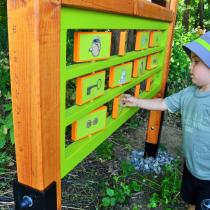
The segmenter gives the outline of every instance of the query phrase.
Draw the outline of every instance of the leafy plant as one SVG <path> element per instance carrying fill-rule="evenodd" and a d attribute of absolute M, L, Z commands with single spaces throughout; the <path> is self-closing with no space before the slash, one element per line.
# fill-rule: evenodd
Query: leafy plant
<path fill-rule="evenodd" d="M 6 5 L 7 1 L 5 0 L 1 0 L 0 3 L 0 35 L 1 33 L 0 40 L 0 52 L 2 51 L 6 52 L 8 49 L 8 41 L 7 24 L 7 10 Z"/>
<path fill-rule="evenodd" d="M 11 104 L 7 104 L 3 107 L 5 107 L 8 112 L 9 110 L 9 112 L 6 116 L 5 118 L 0 118 L 0 149 L 4 147 L 9 140 L 10 140 L 13 145 L 14 143 L 14 134 L 13 123 L 13 119 L 11 109 Z"/>
<path fill-rule="evenodd" d="M 0 107 L 0 149 L 2 149 L 6 144 L 10 142 L 14 145 L 14 131 L 13 126 L 12 107 L 11 102 L 10 85 L 9 66 L 9 62 L 7 54 L 3 52 L 0 52 L 1 57 L 0 62 L 0 76 L 1 80 L 0 85 L 0 98 L 1 102 Z"/>
<path fill-rule="evenodd" d="M 117 203 L 121 203 L 122 204 L 126 203 L 128 199 L 131 195 L 133 192 L 137 192 L 141 191 L 141 187 L 140 184 L 135 181 L 134 180 L 128 183 L 125 182 L 125 180 L 120 181 L 121 179 L 121 177 L 115 177 L 117 176 L 113 177 L 114 183 L 113 187 L 112 188 L 108 187 L 106 188 L 106 192 L 105 196 L 102 200 L 102 206 L 105 207 L 115 206 Z"/>
<path fill-rule="evenodd" d="M 107 185 L 105 189 L 105 194 L 102 200 L 102 206 L 105 207 L 112 207 L 119 203 L 122 204 L 126 203 L 133 192 L 137 192 L 141 191 L 141 185 L 135 180 L 130 179 L 127 177 L 131 176 L 134 171 L 135 171 L 132 165 L 127 161 L 123 161 L 121 165 L 122 170 L 122 174 L 119 176 L 113 176 L 109 184 L 108 182 Z"/>
<path fill-rule="evenodd" d="M 198 35 L 196 31 L 195 30 L 188 32 L 183 32 L 183 30 L 181 26 L 177 26 L 175 29 L 173 45 L 171 56 L 170 65 L 170 72 L 168 78 L 168 84 L 167 95 L 169 95 L 179 91 L 184 88 L 192 84 L 191 81 L 190 76 L 190 72 L 189 68 L 190 60 L 189 58 L 183 49 L 182 46 L 187 43 L 195 39 Z"/>
<path fill-rule="evenodd" d="M 113 143 L 110 141 L 107 140 L 103 142 L 96 150 L 96 154 L 102 158 L 102 159 L 109 160 L 113 158 Z"/>
<path fill-rule="evenodd" d="M 162 205 L 166 207 L 169 207 L 174 204 L 178 201 L 179 192 L 181 184 L 181 174 L 179 170 L 179 167 L 180 163 L 177 159 L 173 164 L 169 165 L 170 164 L 164 165 L 163 170 L 164 175 L 160 181 L 160 187 L 159 191 L 156 191 L 152 193 L 148 206 L 148 207 L 152 208 L 156 208 L 157 206 Z"/>

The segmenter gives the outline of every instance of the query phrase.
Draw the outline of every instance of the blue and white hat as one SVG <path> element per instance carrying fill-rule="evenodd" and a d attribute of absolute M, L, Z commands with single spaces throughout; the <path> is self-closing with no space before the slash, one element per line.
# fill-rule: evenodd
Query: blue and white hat
<path fill-rule="evenodd" d="M 184 45 L 183 44 L 183 48 L 186 52 L 191 59 L 191 52 L 192 52 L 198 56 L 203 62 L 204 63 L 210 68 L 210 31 L 208 32 L 191 42 Z"/>

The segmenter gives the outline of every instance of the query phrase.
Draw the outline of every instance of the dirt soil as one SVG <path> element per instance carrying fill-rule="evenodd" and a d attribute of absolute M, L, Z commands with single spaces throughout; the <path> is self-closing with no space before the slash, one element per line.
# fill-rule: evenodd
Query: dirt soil
<path fill-rule="evenodd" d="M 104 159 L 100 152 L 93 152 L 62 180 L 62 209 L 65 210 L 69 209 L 78 210 L 86 209 L 84 210 L 106 209 L 101 207 L 102 194 L 104 185 L 110 181 L 114 175 L 119 175 L 121 172 L 121 167 L 120 165 L 122 160 L 129 160 L 130 155 L 132 150 L 144 150 L 145 136 L 147 125 L 148 113 L 146 112 L 140 111 L 112 135 L 108 140 L 113 144 L 113 152 L 112 157 L 108 160 Z M 180 117 L 175 117 L 171 118 L 171 116 L 165 113 L 160 140 L 160 146 L 166 148 L 169 153 L 175 157 L 179 156 L 182 159 L 181 140 Z M 113 208 L 108 209 L 125 210 L 134 210 L 132 209 L 146 210 L 151 209 L 147 207 L 152 190 L 150 188 L 144 187 L 140 192 L 132 194 L 127 203 L 123 205 L 117 205 Z M 0 199 L 0 210 L 9 209 L 14 209 L 12 189 L 12 181 L 16 175 L 13 170 L 13 172 L 7 184 L 7 189 L 3 194 L 9 198 L 8 200 L 3 202 Z M 182 210 L 186 209 L 185 204 L 181 201 L 170 209 L 174 210 L 178 209 Z M 5 174 L 5 177 L 0 176 L 0 182 L 5 182 L 8 178 L 8 174 Z M 164 209 L 163 207 L 154 208 L 158 210 Z M 136 208 L 133 206 L 139 206 Z"/>
<path fill-rule="evenodd" d="M 112 142 L 114 146 L 114 157 L 109 160 L 105 160 L 94 152 L 90 155 L 81 163 L 64 179 L 62 188 L 63 190 L 63 209 L 86 209 L 90 210 L 99 209 L 106 209 L 98 206 L 101 204 L 101 197 L 102 185 L 110 180 L 113 175 L 120 175 L 120 162 L 123 160 L 129 160 L 130 155 L 132 150 L 144 150 L 145 137 L 147 126 L 148 113 L 142 111 L 133 117 L 109 138 L 108 141 Z M 160 140 L 160 147 L 164 147 L 167 151 L 175 157 L 182 159 L 181 138 L 180 118 L 169 115 L 166 112 L 163 123 Z M 117 205 L 114 207 L 108 209 L 125 210 L 133 210 L 135 205 L 140 210 L 146 210 L 151 209 L 147 207 L 152 190 L 146 187 L 140 192 L 132 194 L 132 195 L 127 204 L 123 205 Z M 174 210 L 183 210 L 187 209 L 185 204 L 181 201 L 171 208 Z M 156 210 L 165 210 L 164 207 L 157 207 Z"/>

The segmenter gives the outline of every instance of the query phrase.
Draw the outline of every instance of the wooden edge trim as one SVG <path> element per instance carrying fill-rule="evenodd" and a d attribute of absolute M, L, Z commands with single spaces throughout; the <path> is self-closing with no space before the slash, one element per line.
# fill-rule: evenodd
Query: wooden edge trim
<path fill-rule="evenodd" d="M 135 59 L 133 62 L 133 75 L 131 76 L 135 77 L 138 77 L 138 64 L 140 59 Z"/>
<path fill-rule="evenodd" d="M 146 81 L 146 92 L 149 92 L 150 91 L 151 83 L 152 78 L 150 76 Z"/>
<path fill-rule="evenodd" d="M 78 105 L 82 105 L 82 78 L 80 77 L 76 79 L 76 104 Z"/>
<path fill-rule="evenodd" d="M 126 48 L 125 44 L 126 45 L 127 31 L 123 31 L 121 32 L 120 33 L 120 37 L 119 50 L 118 55 L 122 56 L 125 55 Z"/>
<path fill-rule="evenodd" d="M 131 16 L 136 16 L 153 19 L 165 21 L 170 22 L 172 22 L 174 14 L 171 10 L 155 4 L 141 0 L 129 0 L 125 1 L 119 0 L 84 0 L 61 0 L 61 5 L 68 7 L 78 8 L 83 9 L 94 10 L 98 11 L 114 13 L 130 15 Z"/>
<path fill-rule="evenodd" d="M 139 97 L 140 89 L 140 84 L 138 84 L 137 86 L 136 84 L 134 96 L 137 97 Z"/>
<path fill-rule="evenodd" d="M 118 117 L 119 107 L 119 103 L 120 97 L 118 96 L 119 97 L 115 97 L 113 101 L 113 107 L 112 114 L 112 118 L 115 119 Z"/>

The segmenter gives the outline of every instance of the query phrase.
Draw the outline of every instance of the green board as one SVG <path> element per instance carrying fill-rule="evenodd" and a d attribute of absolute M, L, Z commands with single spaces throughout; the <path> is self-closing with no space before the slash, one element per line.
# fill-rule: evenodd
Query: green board
<path fill-rule="evenodd" d="M 60 51 L 61 53 L 60 58 L 61 62 L 60 67 L 60 126 L 61 152 L 61 177 L 63 177 L 67 174 L 95 149 L 124 123 L 138 111 L 138 108 L 122 108 L 119 115 L 116 119 L 112 119 L 112 115 L 106 117 L 106 125 L 102 130 L 88 132 L 79 131 L 79 135 L 83 134 L 81 139 L 75 141 L 67 146 L 66 141 L 66 131 L 69 131 L 69 127 L 74 127 L 74 123 L 77 122 L 96 110 L 108 103 L 118 96 L 122 94 L 151 77 L 155 75 L 153 83 L 149 92 L 144 91 L 140 93 L 140 97 L 145 98 L 152 98 L 161 90 L 161 82 L 163 77 L 164 59 L 168 34 L 169 23 L 162 21 L 109 13 L 62 7 L 61 12 L 61 36 L 60 43 L 61 47 Z M 88 58 L 82 57 L 82 62 L 66 65 L 67 37 L 68 31 L 93 30 L 97 30 L 105 32 L 117 29 L 121 30 L 152 31 L 161 31 L 161 38 L 159 46 L 154 47 L 143 50 L 135 50 L 128 52 L 123 56 L 113 55 L 109 57 L 103 56 L 103 60 L 91 60 L 96 58 L 91 56 Z M 84 77 L 90 74 L 102 71 L 106 71 L 106 78 L 109 78 L 110 68 L 131 62 L 133 66 L 134 60 L 150 56 L 148 55 L 159 53 L 158 65 L 150 70 L 143 71 L 142 75 L 138 77 L 128 77 L 126 83 L 110 88 L 105 80 L 106 83 L 104 93 L 98 97 L 93 96 L 93 99 L 87 103 L 86 102 L 81 105 L 74 105 L 66 109 L 66 83 L 79 77 Z M 86 44 L 86 51 L 90 49 L 92 38 L 89 38 L 89 40 Z M 119 83 L 119 78 L 115 80 Z M 87 126 L 87 121 L 83 124 Z M 82 88 L 86 91 L 87 87 Z M 94 118 L 89 119 L 93 122 Z M 82 125 L 77 128 L 81 129 Z M 90 58 L 90 61 L 85 60 Z"/>
<path fill-rule="evenodd" d="M 159 60 L 159 53 L 154 53 L 156 54 L 149 55 L 147 61 L 147 69 L 152 69 L 158 66 Z"/>
<path fill-rule="evenodd" d="M 132 68 L 133 64 L 130 62 L 128 63 L 117 66 L 115 66 L 111 67 L 109 77 L 109 87 L 115 87 L 121 85 L 122 85 L 129 82 L 131 80 Z"/>
<path fill-rule="evenodd" d="M 82 118 L 73 123 L 72 130 L 72 139 L 75 141 L 90 135 L 97 132 L 98 131 L 104 129 L 106 125 L 106 118 L 107 108 L 108 107 L 104 106 L 96 110 L 95 110 Z"/>
<path fill-rule="evenodd" d="M 144 58 L 134 60 L 133 75 L 133 77 L 138 77 L 145 71 L 146 67 L 147 58 L 146 57 L 142 57 Z"/>
<path fill-rule="evenodd" d="M 160 46 L 161 42 L 161 32 L 159 31 L 150 32 L 153 34 L 151 34 L 150 47 L 155 47 Z"/>
<path fill-rule="evenodd" d="M 81 105 L 95 98 L 104 94 L 105 78 L 105 71 L 100 71 L 100 72 L 88 75 L 81 77 L 78 78 L 76 82 L 76 104 Z"/>
<path fill-rule="evenodd" d="M 136 41 L 135 50 L 138 50 L 147 49 L 149 45 L 150 36 L 150 32 L 138 31 L 137 34 Z"/>

